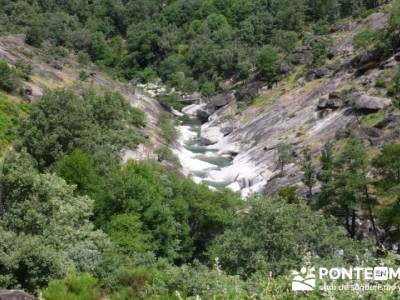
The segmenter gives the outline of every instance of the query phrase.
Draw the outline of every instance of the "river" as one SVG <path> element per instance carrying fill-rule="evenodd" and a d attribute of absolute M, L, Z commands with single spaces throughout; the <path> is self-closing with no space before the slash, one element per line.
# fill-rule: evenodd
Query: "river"
<path fill-rule="evenodd" d="M 217 172 L 232 165 L 232 159 L 231 157 L 218 154 L 218 149 L 212 149 L 201 142 L 200 133 L 201 122 L 193 117 L 180 122 L 182 123 L 176 127 L 179 134 L 177 145 L 173 151 L 177 155 L 182 166 L 182 170 L 186 176 L 190 176 L 195 182 L 199 183 L 203 182 L 213 189 L 227 187 L 234 181 L 228 180 L 216 180 L 210 177 L 210 172 Z"/>

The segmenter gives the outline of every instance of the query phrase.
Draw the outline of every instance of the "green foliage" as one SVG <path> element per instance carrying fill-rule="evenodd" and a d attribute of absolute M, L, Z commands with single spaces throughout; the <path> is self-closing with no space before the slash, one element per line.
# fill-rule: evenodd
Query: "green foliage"
<path fill-rule="evenodd" d="M 98 300 L 102 299 L 101 295 L 100 288 L 96 279 L 91 275 L 86 273 L 81 275 L 70 275 L 63 280 L 58 280 L 50 282 L 49 286 L 43 291 L 43 299 L 48 300 L 61 300 L 59 299 L 68 300 Z"/>
<path fill-rule="evenodd" d="M 29 117 L 21 127 L 18 148 L 25 148 L 38 162 L 41 169 L 51 166 L 64 155 L 72 152 L 75 148 L 79 148 L 93 155 L 99 147 L 116 156 L 123 147 L 136 147 L 143 139 L 136 127 L 144 125 L 144 113 L 135 108 L 130 107 L 124 98 L 118 94 L 108 92 L 101 94 L 90 91 L 86 91 L 80 95 L 65 89 L 46 93 L 41 100 L 32 105 L 32 111 Z"/>
<path fill-rule="evenodd" d="M 378 174 L 380 177 L 380 185 L 384 190 L 389 191 L 396 192 L 395 189 L 400 183 L 400 163 L 398 158 L 400 154 L 400 144 L 385 144 L 380 154 L 374 161 L 374 165 Z"/>
<path fill-rule="evenodd" d="M 9 93 L 16 92 L 18 92 L 21 87 L 21 81 L 15 69 L 9 66 L 8 63 L 3 60 L 0 60 L 0 89 Z"/>
<path fill-rule="evenodd" d="M 109 69 L 111 73 L 130 79 L 152 80 L 160 76 L 167 84 L 186 91 L 201 90 L 210 95 L 211 81 L 217 88 L 221 82 L 231 78 L 246 79 L 257 60 L 257 54 L 264 45 L 272 45 L 289 54 L 304 28 L 313 28 L 316 34 L 325 34 L 332 24 L 343 17 L 360 16 L 367 10 L 376 7 L 376 1 L 364 0 L 335 0 L 325 1 L 303 0 L 294 2 L 289 0 L 272 1 L 258 0 L 231 0 L 227 1 L 213 0 L 193 0 L 189 1 L 173 0 L 166 3 L 153 0 L 148 1 L 86 2 L 72 2 L 62 3 L 53 0 L 34 2 L 21 0 L 14 3 L 6 0 L 0 22 L 4 31 L 22 31 L 26 33 L 26 42 L 37 47 L 50 45 L 65 47 L 74 51 L 88 53 L 94 62 Z M 393 13 L 391 24 L 396 25 L 395 13 Z"/>
<path fill-rule="evenodd" d="M 275 45 L 284 51 L 288 54 L 293 50 L 299 40 L 299 35 L 297 32 L 291 31 L 283 31 L 279 30 L 274 32 L 273 40 L 273 44 Z"/>
<path fill-rule="evenodd" d="M 311 150 L 306 148 L 303 152 L 303 156 L 301 162 L 301 167 L 304 174 L 302 180 L 304 184 L 307 188 L 308 192 L 307 194 L 308 200 L 311 200 L 313 195 L 313 187 L 315 186 L 316 182 L 316 173 L 315 168 L 313 164 Z"/>
<path fill-rule="evenodd" d="M 396 0 L 394 1 L 393 1 L 391 6 L 390 8 L 389 19 L 389 23 L 391 30 L 396 31 L 400 29 L 400 1 Z"/>
<path fill-rule="evenodd" d="M 169 95 L 162 95 L 159 97 L 159 101 L 162 106 L 168 110 L 169 110 L 172 108 L 179 111 L 184 107 L 184 104 L 181 103 L 177 100 L 179 99 L 178 97 L 180 96 L 173 94 Z"/>
<path fill-rule="evenodd" d="M 66 180 L 67 183 L 75 185 L 78 192 L 83 195 L 93 195 L 96 189 L 97 184 L 99 179 L 97 174 L 91 157 L 77 148 L 72 153 L 62 158 L 57 164 L 57 174 L 61 177 Z"/>
<path fill-rule="evenodd" d="M 44 37 L 42 31 L 42 29 L 38 26 L 32 26 L 28 28 L 25 34 L 25 42 L 30 45 L 36 47 L 40 47 L 43 42 Z"/>
<path fill-rule="evenodd" d="M 325 61 L 326 61 L 327 55 L 328 42 L 324 41 L 319 41 L 321 42 L 316 42 L 312 43 L 312 51 L 313 57 L 311 63 L 311 67 L 318 67 L 324 65 Z"/>
<path fill-rule="evenodd" d="M 45 285 L 49 279 L 62 277 L 69 269 L 75 268 L 80 271 L 93 271 L 101 258 L 102 245 L 105 239 L 101 231 L 95 231 L 90 219 L 92 214 L 93 200 L 85 196 L 75 196 L 73 187 L 67 185 L 64 180 L 53 175 L 39 173 L 35 168 L 34 160 L 25 152 L 9 154 L 5 159 L 0 177 L 0 187 L 2 191 L 0 202 L 1 209 L 0 216 L 2 234 L 6 235 L 3 240 L 0 258 L 0 267 L 2 275 L 2 286 L 11 287 L 19 286 L 30 291 Z"/>
<path fill-rule="evenodd" d="M 258 57 L 257 63 L 257 67 L 261 74 L 269 83 L 273 83 L 277 81 L 277 63 L 279 59 L 279 52 L 274 48 L 270 46 L 265 46 L 261 51 Z"/>
<path fill-rule="evenodd" d="M 175 122 L 174 120 L 169 113 L 162 113 L 159 119 L 159 123 L 160 135 L 164 138 L 166 142 L 170 143 L 174 142 L 177 138 L 178 137 L 178 133 L 175 127 Z"/>
<path fill-rule="evenodd" d="M 115 215 L 111 217 L 111 220 L 107 226 L 106 232 L 107 232 L 110 238 L 120 249 L 124 253 L 132 255 L 137 252 L 144 252 L 148 248 L 149 242 L 149 236 L 143 232 L 143 225 L 139 218 L 136 214 L 132 213 L 127 213 L 125 214 Z"/>
<path fill-rule="evenodd" d="M 283 176 L 284 168 L 284 167 L 292 161 L 294 157 L 293 154 L 293 148 L 292 146 L 288 144 L 283 143 L 279 145 L 277 149 L 278 153 L 278 166 L 281 172 L 281 176 Z"/>
<path fill-rule="evenodd" d="M 172 261 L 186 261 L 194 256 L 200 258 L 212 239 L 223 231 L 232 221 L 234 214 L 234 209 L 240 204 L 238 196 L 227 191 L 215 192 L 210 191 L 208 187 L 194 184 L 191 180 L 181 178 L 172 172 L 163 169 L 155 163 L 137 162 L 129 162 L 124 168 L 109 176 L 103 197 L 97 201 L 97 222 L 105 225 L 112 215 L 129 214 L 136 214 L 143 225 L 143 233 L 150 237 L 149 248 L 155 253 Z"/>
<path fill-rule="evenodd" d="M 0 94 L 0 152 L 2 152 L 6 146 L 8 146 L 16 137 L 17 132 L 20 125 L 28 110 L 27 106 L 25 104 L 12 101 L 2 94 Z"/>
<path fill-rule="evenodd" d="M 367 175 L 370 164 L 368 156 L 360 141 L 354 138 L 350 138 L 340 152 L 334 158 L 329 149 L 322 154 L 323 168 L 320 176 L 323 181 L 322 193 L 320 195 L 318 201 L 318 206 L 338 218 L 339 222 L 343 223 L 348 231 L 351 237 L 356 237 L 358 228 L 356 224 L 357 212 L 360 209 L 366 209 L 368 217 L 375 231 L 375 222 L 373 212 L 373 207 L 376 203 L 369 191 L 369 180 Z"/>
<path fill-rule="evenodd" d="M 33 68 L 29 63 L 22 59 L 18 59 L 15 64 L 18 76 L 24 79 L 25 80 L 29 80 Z"/>
<path fill-rule="evenodd" d="M 18 234 L 0 227 L 0 237 L 1 241 L 0 248 L 0 285 L 4 288 L 13 289 L 18 288 L 22 288 L 30 292 L 34 292 L 38 288 L 45 287 L 50 279 L 54 278 L 58 278 L 65 275 L 65 271 L 63 257 L 53 248 L 49 246 L 44 238 L 39 236 L 33 236 L 29 234 Z"/>
<path fill-rule="evenodd" d="M 367 28 L 356 35 L 353 39 L 353 45 L 357 48 L 361 48 L 365 50 L 366 49 L 373 45 L 374 43 L 377 39 L 377 32 L 369 28 Z"/>
<path fill-rule="evenodd" d="M 342 229 L 334 225 L 334 220 L 323 216 L 319 213 L 312 212 L 308 206 L 302 202 L 290 204 L 281 198 L 268 199 L 255 198 L 248 201 L 248 209 L 240 213 L 233 227 L 216 239 L 209 252 L 212 257 L 219 257 L 223 268 L 231 274 L 239 274 L 245 277 L 250 276 L 256 272 L 266 275 L 270 272 L 275 275 L 281 275 L 300 265 L 306 252 L 311 252 L 315 257 L 315 264 L 322 259 L 328 266 L 338 259 L 345 261 L 355 259 L 355 255 L 361 253 L 350 239 L 346 238 Z M 344 250 L 344 257 L 338 258 L 335 252 L 340 249 Z"/>
<path fill-rule="evenodd" d="M 176 166 L 180 166 L 180 163 L 178 158 L 171 150 L 171 149 L 166 146 L 162 145 L 155 150 L 155 155 L 156 153 L 158 157 L 158 161 L 162 162 L 164 160 L 169 162 L 175 165 Z"/>

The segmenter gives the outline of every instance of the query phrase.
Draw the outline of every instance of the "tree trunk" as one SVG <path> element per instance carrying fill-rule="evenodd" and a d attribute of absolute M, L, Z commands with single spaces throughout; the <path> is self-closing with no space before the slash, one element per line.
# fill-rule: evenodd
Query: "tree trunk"
<path fill-rule="evenodd" d="M 373 229 L 373 233 L 375 237 L 376 241 L 377 243 L 378 241 L 378 234 L 376 226 L 374 217 L 373 215 L 371 201 L 370 196 L 369 194 L 367 185 L 365 185 L 364 188 L 367 205 L 368 212 L 370 221 L 372 225 Z"/>
<path fill-rule="evenodd" d="M 355 209 L 352 209 L 351 224 L 351 234 L 352 238 L 355 238 L 356 232 L 356 213 Z"/>

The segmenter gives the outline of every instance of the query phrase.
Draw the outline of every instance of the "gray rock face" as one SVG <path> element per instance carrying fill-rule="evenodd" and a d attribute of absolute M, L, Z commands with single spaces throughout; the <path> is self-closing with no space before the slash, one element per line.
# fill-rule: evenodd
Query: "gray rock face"
<path fill-rule="evenodd" d="M 375 112 L 383 109 L 391 105 L 391 99 L 387 98 L 372 96 L 367 95 L 365 94 L 355 93 L 349 96 L 349 103 L 356 109 L 367 113 L 370 112 Z"/>
<path fill-rule="evenodd" d="M 216 109 L 220 108 L 235 100 L 236 99 L 234 93 L 232 92 L 227 93 L 219 94 L 213 97 L 209 100 L 210 105 L 211 105 Z"/>
<path fill-rule="evenodd" d="M 225 136 L 225 135 L 221 130 L 219 127 L 210 127 L 206 126 L 201 128 L 200 136 L 201 138 L 201 142 L 205 145 L 211 145 L 215 144 Z"/>
<path fill-rule="evenodd" d="M 298 47 L 293 50 L 292 59 L 292 63 L 296 65 L 302 65 L 307 63 L 312 57 L 312 50 L 310 46 L 301 46 L 299 47 Z"/>
<path fill-rule="evenodd" d="M 282 62 L 282 63 L 279 64 L 277 69 L 279 74 L 282 75 L 284 75 L 292 71 L 293 70 L 293 66 L 290 64 Z"/>
<path fill-rule="evenodd" d="M 400 115 L 393 115 L 386 118 L 374 126 L 377 128 L 380 129 L 388 128 L 392 128 L 400 124 Z"/>
<path fill-rule="evenodd" d="M 235 95 L 237 100 L 241 102 L 250 102 L 259 96 L 261 92 L 262 87 L 266 84 L 265 83 L 261 81 L 257 81 L 246 84 L 242 86 L 236 91 Z"/>
<path fill-rule="evenodd" d="M 212 105 L 207 104 L 207 105 L 204 106 L 200 108 L 196 111 L 197 117 L 202 121 L 206 122 L 211 115 L 215 112 L 215 107 Z"/>
<path fill-rule="evenodd" d="M 325 69 L 319 68 L 317 69 L 313 69 L 307 72 L 306 76 L 305 76 L 307 81 L 311 81 L 313 80 L 322 78 L 322 77 L 326 76 L 327 72 Z"/>
<path fill-rule="evenodd" d="M 318 109 L 332 109 L 334 110 L 339 108 L 343 106 L 343 104 L 342 97 L 340 93 L 336 91 L 329 93 L 328 98 L 324 98 L 320 99 L 318 105 Z"/>
<path fill-rule="evenodd" d="M 318 103 L 318 109 L 337 109 L 341 107 L 342 105 L 343 104 L 341 99 L 337 98 L 321 98 Z"/>
<path fill-rule="evenodd" d="M 30 295 L 22 291 L 16 290 L 0 290 L 0 300 L 31 300 L 35 299 Z"/>

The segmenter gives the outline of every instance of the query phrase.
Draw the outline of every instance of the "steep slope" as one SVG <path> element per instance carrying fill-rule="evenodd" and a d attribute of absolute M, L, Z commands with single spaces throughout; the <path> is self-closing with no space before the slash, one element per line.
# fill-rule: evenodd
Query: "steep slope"
<path fill-rule="evenodd" d="M 145 112 L 147 120 L 144 134 L 147 139 L 145 143 L 141 145 L 135 150 L 126 150 L 122 155 L 124 161 L 131 159 L 142 159 L 155 157 L 154 150 L 162 143 L 157 126 L 160 112 L 163 110 L 158 101 L 151 97 L 141 90 L 135 87 L 130 84 L 115 80 L 106 74 L 93 64 L 80 64 L 76 56 L 69 54 L 63 57 L 50 55 L 43 50 L 29 46 L 24 41 L 24 35 L 16 35 L 12 36 L 0 37 L 0 58 L 12 65 L 14 65 L 21 61 L 32 66 L 32 73 L 27 81 L 23 82 L 26 99 L 21 101 L 33 102 L 41 96 L 46 89 L 52 89 L 60 87 L 69 87 L 75 90 L 79 90 L 88 87 L 115 91 L 123 95 L 132 106 L 139 108 Z"/>
<path fill-rule="evenodd" d="M 362 128 L 360 121 L 366 116 L 382 109 L 384 116 L 392 118 L 400 113 L 390 103 L 385 90 L 374 88 L 375 84 L 384 72 L 397 72 L 398 62 L 392 57 L 386 62 L 375 62 L 373 52 L 355 50 L 352 43 L 354 37 L 367 27 L 372 30 L 384 28 L 387 18 L 383 12 L 377 12 L 357 24 L 350 22 L 339 31 L 328 36 L 322 36 L 318 38 L 333 40 L 334 44 L 329 53 L 330 59 L 322 69 L 312 69 L 305 73 L 303 65 L 295 66 L 292 72 L 271 89 L 266 84 L 254 82 L 237 88 L 235 92 L 236 98 L 225 94 L 211 98 L 208 104 L 193 105 L 183 110 L 193 115 L 209 116 L 207 122 L 202 125 L 201 136 L 209 145 L 208 149 L 218 150 L 220 154 L 230 154 L 233 160 L 231 165 L 217 170 L 209 169 L 206 180 L 231 182 L 230 189 L 241 190 L 244 197 L 252 192 L 263 190 L 268 194 L 275 194 L 282 186 L 297 185 L 302 188 L 301 180 L 302 176 L 299 165 L 299 158 L 304 148 L 310 148 L 315 155 L 328 143 L 334 143 L 341 138 L 348 128 L 355 128 L 368 145 L 371 139 L 367 134 L 378 135 L 381 141 L 385 140 L 384 133 Z M 286 168 L 282 175 L 278 167 L 278 145 L 287 144 L 292 145 L 296 159 Z M 243 97 L 243 93 L 248 93 L 256 101 L 242 111 L 237 106 Z M 307 47 L 295 49 L 295 54 L 305 55 Z M 221 103 L 215 105 L 222 98 L 227 99 L 221 109 Z M 391 138 L 396 138 L 392 133 Z"/>

